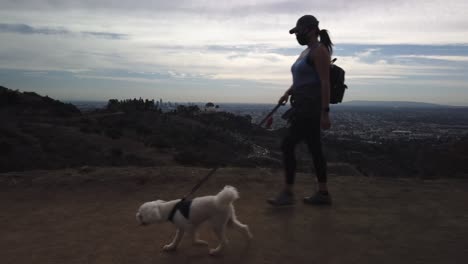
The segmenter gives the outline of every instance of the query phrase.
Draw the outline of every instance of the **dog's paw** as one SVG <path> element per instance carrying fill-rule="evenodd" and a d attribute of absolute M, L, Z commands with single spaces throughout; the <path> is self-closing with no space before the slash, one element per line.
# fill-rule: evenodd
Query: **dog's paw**
<path fill-rule="evenodd" d="M 176 250 L 176 246 L 173 244 L 167 244 L 169 245 L 165 245 L 163 248 L 163 251 L 169 252 L 167 251 L 172 251 Z"/>
<path fill-rule="evenodd" d="M 253 238 L 253 236 L 248 226 L 244 226 L 243 228 L 243 232 L 247 240 L 252 240 Z"/>
<path fill-rule="evenodd" d="M 209 255 L 213 256 L 217 256 L 221 254 L 223 250 L 224 249 L 217 247 L 219 248 L 210 249 L 209 251 Z"/>
<path fill-rule="evenodd" d="M 220 250 L 214 249 L 210 249 L 209 251 L 209 255 L 214 256 L 216 256 L 220 254 Z"/>
<path fill-rule="evenodd" d="M 194 242 L 193 240 L 193 245 L 198 246 L 208 246 L 208 242 L 203 240 L 195 240 Z"/>

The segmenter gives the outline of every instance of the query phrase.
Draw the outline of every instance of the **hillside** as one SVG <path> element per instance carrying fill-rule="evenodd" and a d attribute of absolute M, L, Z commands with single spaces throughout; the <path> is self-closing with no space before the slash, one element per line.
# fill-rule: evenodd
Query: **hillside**
<path fill-rule="evenodd" d="M 0 114 L 3 119 L 7 118 L 10 116 L 21 116 L 38 117 L 42 116 L 65 117 L 77 116 L 81 114 L 79 110 L 74 105 L 60 102 L 47 96 L 44 97 L 33 92 L 21 92 L 12 90 L 2 86 L 0 86 Z"/>
<path fill-rule="evenodd" d="M 154 100 L 130 99 L 119 101 L 112 98 L 104 109 L 80 112 L 74 105 L 67 104 L 29 92 L 22 93 L 0 87 L 0 172 L 40 169 L 56 169 L 101 166 L 155 166 L 178 165 L 207 167 L 222 166 L 280 168 L 282 157 L 279 146 L 286 129 L 266 130 L 254 124 L 250 115 L 237 115 L 227 112 L 204 111 L 195 105 L 180 105 L 168 112 L 163 112 Z M 324 150 L 329 163 L 346 163 L 361 175 L 385 177 L 450 178 L 468 178 L 467 156 L 468 136 L 440 140 L 437 133 L 442 133 L 453 126 L 465 127 L 466 120 L 461 113 L 437 110 L 438 120 L 444 121 L 433 137 L 422 140 L 392 140 L 374 141 L 375 135 L 363 141 L 358 134 L 382 129 L 379 125 L 363 128 L 361 124 L 368 125 L 365 118 L 357 123 L 354 117 L 335 120 L 336 114 L 332 116 L 335 127 L 351 132 L 344 140 L 338 133 L 336 137 L 325 132 L 324 141 Z M 435 117 L 431 111 L 409 117 L 405 122 L 397 122 L 400 114 L 374 107 L 373 110 L 360 110 L 348 114 L 367 117 L 376 109 L 383 112 L 370 118 L 384 117 L 381 126 L 389 126 L 384 122 L 391 120 L 403 129 L 410 123 L 424 122 L 430 128 Z M 311 158 L 305 146 L 300 144 L 297 149 L 298 171 L 309 172 L 313 170 Z M 340 112 L 348 115 L 346 110 L 340 108 Z M 420 133 L 425 133 L 424 129 L 419 129 Z"/>
<path fill-rule="evenodd" d="M 264 130 L 253 126 L 248 118 L 227 113 L 204 113 L 197 109 L 181 106 L 175 112 L 163 113 L 156 108 L 145 107 L 139 100 L 130 100 L 119 108 L 110 103 L 108 109 L 82 113 L 74 106 L 32 93 L 14 91 L 2 87 L 0 91 L 0 116 L 3 122 L 0 128 L 0 172 L 37 169 L 54 169 L 87 166 L 151 166 L 177 164 L 206 166 L 226 165 L 254 166 L 261 163 L 278 166 L 280 161 L 268 158 L 257 157 L 252 147 L 253 143 L 249 138 L 268 133 Z"/>

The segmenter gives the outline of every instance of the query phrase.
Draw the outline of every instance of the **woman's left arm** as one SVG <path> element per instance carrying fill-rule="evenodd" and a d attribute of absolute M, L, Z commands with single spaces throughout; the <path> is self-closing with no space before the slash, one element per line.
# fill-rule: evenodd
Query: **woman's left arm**
<path fill-rule="evenodd" d="M 330 55 L 325 45 L 318 48 L 314 57 L 314 64 L 320 79 L 321 85 L 322 102 L 321 121 L 321 125 L 323 129 L 327 129 L 331 127 L 329 116 L 330 89 Z"/>

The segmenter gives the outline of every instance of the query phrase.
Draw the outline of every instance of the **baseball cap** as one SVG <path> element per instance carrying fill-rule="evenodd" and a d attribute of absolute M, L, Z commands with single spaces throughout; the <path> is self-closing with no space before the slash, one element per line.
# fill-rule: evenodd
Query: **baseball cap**
<path fill-rule="evenodd" d="M 298 20 L 295 27 L 288 32 L 291 34 L 293 34 L 297 32 L 301 29 L 303 28 L 307 28 L 313 26 L 318 26 L 319 22 L 314 16 L 310 15 L 305 15 L 298 19 Z"/>

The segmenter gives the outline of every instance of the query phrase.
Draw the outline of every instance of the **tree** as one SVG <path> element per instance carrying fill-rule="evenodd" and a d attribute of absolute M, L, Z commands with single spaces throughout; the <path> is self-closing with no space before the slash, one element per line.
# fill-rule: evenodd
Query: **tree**
<path fill-rule="evenodd" d="M 116 99 L 110 99 L 108 102 L 107 106 L 107 110 L 112 111 L 118 111 L 120 107 L 120 104 L 118 100 Z"/>

